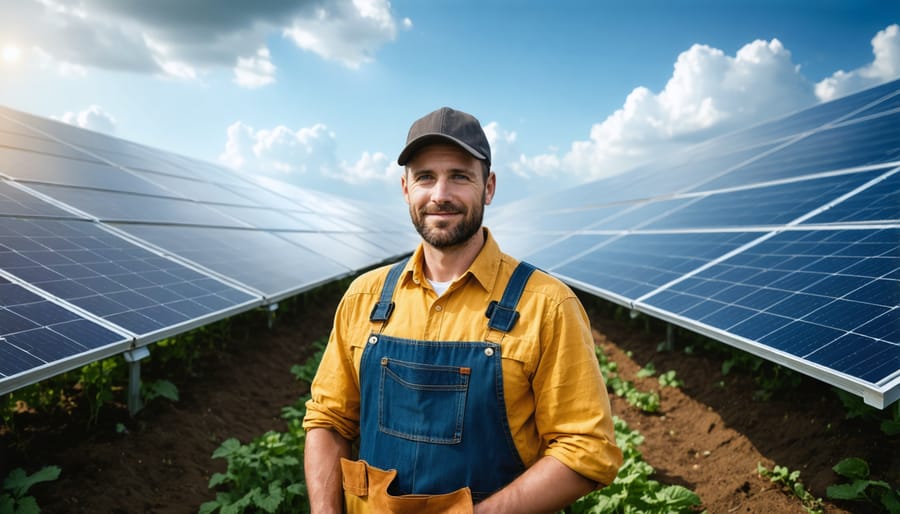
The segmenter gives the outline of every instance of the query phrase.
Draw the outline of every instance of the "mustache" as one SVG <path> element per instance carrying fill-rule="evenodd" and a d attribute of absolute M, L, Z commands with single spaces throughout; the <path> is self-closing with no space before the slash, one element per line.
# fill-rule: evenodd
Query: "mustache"
<path fill-rule="evenodd" d="M 464 213 L 465 209 L 461 206 L 458 206 L 451 203 L 444 204 L 440 204 L 420 210 L 424 214 L 434 214 L 457 213 Z"/>

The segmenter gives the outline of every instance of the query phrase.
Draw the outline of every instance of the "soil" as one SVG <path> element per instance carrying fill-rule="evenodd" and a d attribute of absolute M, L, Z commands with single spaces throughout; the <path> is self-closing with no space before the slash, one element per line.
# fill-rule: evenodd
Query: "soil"
<path fill-rule="evenodd" d="M 224 461 L 210 457 L 223 440 L 234 436 L 244 443 L 269 430 L 284 430 L 280 410 L 306 391 L 289 371 L 291 365 L 303 362 L 310 353 L 310 343 L 328 334 L 340 291 L 324 293 L 296 315 L 281 319 L 270 329 L 262 316 L 250 316 L 237 336 L 232 335 L 221 350 L 195 364 L 190 376 L 171 369 L 170 379 L 179 387 L 180 401 L 155 400 L 132 419 L 123 405 L 106 408 L 98 423 L 88 429 L 82 411 L 54 419 L 24 413 L 16 419 L 16 433 L 0 428 L 0 476 L 21 465 L 31 472 L 47 464 L 63 468 L 59 480 L 34 486 L 31 491 L 45 513 L 191 513 L 216 494 L 206 486 L 212 473 L 225 471 Z M 656 347 L 666 334 L 663 325 L 653 324 L 648 331 L 631 321 L 615 319 L 610 308 L 586 298 L 597 344 L 618 364 L 621 378 L 634 381 L 639 390 L 661 390 L 661 412 L 653 414 L 642 413 L 613 395 L 613 412 L 644 435 L 643 458 L 657 470 L 653 478 L 665 484 L 680 484 L 696 492 L 709 513 L 804 513 L 799 501 L 756 473 L 758 462 L 770 469 L 776 464 L 801 472 L 800 478 L 817 497 L 824 498 L 826 486 L 843 481 L 830 468 L 849 455 L 866 459 L 878 477 L 900 485 L 900 442 L 859 419 L 845 420 L 845 410 L 833 392 L 823 383 L 805 378 L 800 386 L 765 401 L 754 400 L 755 378 L 745 373 L 722 374 L 722 357 L 679 351 L 660 353 Z M 660 388 L 656 378 L 636 378 L 636 371 L 651 361 L 659 372 L 673 370 L 684 383 L 680 388 Z M 876 512 L 863 504 L 824 502 L 827 513 Z"/>

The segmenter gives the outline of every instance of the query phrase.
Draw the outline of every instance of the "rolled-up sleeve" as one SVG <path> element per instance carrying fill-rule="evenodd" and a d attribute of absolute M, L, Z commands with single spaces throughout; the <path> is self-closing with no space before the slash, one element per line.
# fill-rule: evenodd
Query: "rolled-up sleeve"
<path fill-rule="evenodd" d="M 607 485 L 613 481 L 622 463 L 622 453 L 616 445 L 610 403 L 594 350 L 594 344 L 587 315 L 576 296 L 569 296 L 556 305 L 555 314 L 548 316 L 542 328 L 542 353 L 532 381 L 535 394 L 535 423 L 545 449 L 542 454 L 551 456 L 588 479 Z"/>
<path fill-rule="evenodd" d="M 357 373 L 353 360 L 353 353 L 349 340 L 352 336 L 348 332 L 349 320 L 354 314 L 352 296 L 345 296 L 336 312 L 334 325 L 325 351 L 314 379 L 311 385 L 311 399 L 306 402 L 306 414 L 302 426 L 307 430 L 314 428 L 329 428 L 335 430 L 343 437 L 349 440 L 357 439 L 359 432 L 359 420 L 360 398 Z"/>

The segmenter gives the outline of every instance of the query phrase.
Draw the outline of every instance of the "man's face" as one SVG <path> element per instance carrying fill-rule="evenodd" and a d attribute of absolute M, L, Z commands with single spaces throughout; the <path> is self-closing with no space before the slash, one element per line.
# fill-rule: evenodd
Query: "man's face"
<path fill-rule="evenodd" d="M 492 172 L 485 183 L 481 162 L 455 145 L 436 144 L 425 147 L 417 152 L 407 164 L 407 170 L 401 180 L 404 197 L 409 205 L 412 222 L 425 242 L 436 248 L 446 249 L 465 243 L 480 230 L 485 205 L 490 204 L 495 190 L 495 176 Z"/>

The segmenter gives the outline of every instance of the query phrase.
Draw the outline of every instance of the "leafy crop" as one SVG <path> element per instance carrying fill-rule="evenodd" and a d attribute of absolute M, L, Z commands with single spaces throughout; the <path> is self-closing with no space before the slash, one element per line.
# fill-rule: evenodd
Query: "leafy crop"
<path fill-rule="evenodd" d="M 826 491 L 827 498 L 840 500 L 863 501 L 881 508 L 892 514 L 900 514 L 900 489 L 893 488 L 885 481 L 869 479 L 870 472 L 868 464 L 865 460 L 858 458 L 848 458 L 841 461 L 831 469 L 840 475 L 852 481 L 848 483 L 829 486 Z"/>
<path fill-rule="evenodd" d="M 655 470 L 644 461 L 638 447 L 643 441 L 643 437 L 639 432 L 630 430 L 625 422 L 618 417 L 614 417 L 614 423 L 617 443 L 624 455 L 624 462 L 612 484 L 588 494 L 575 502 L 567 511 L 573 514 L 641 514 L 695 512 L 695 507 L 701 504 L 700 498 L 690 490 L 678 485 L 663 486 L 659 482 L 649 478 Z"/>
<path fill-rule="evenodd" d="M 792 494 L 798 498 L 803 506 L 809 514 L 820 514 L 825 513 L 821 499 L 817 498 L 808 491 L 799 478 L 800 472 L 796 471 L 791 472 L 787 467 L 777 465 L 770 471 L 760 463 L 758 463 L 757 471 L 760 476 L 765 478 L 769 478 L 771 482 L 779 485 L 783 491 Z"/>
<path fill-rule="evenodd" d="M 883 410 L 877 409 L 864 403 L 863 399 L 858 396 L 836 388 L 834 390 L 841 401 L 846 411 L 846 419 L 860 419 L 868 423 L 874 423 L 878 424 L 881 431 L 888 436 L 894 436 L 900 434 L 900 401 L 896 401 L 893 405 Z"/>
<path fill-rule="evenodd" d="M 0 492 L 0 514 L 36 514 L 40 512 L 40 508 L 34 497 L 27 495 L 30 488 L 37 483 L 52 481 L 59 477 L 61 470 L 56 466 L 47 466 L 28 476 L 23 469 L 17 468 L 10 472 L 3 482 L 2 492 Z"/>
<path fill-rule="evenodd" d="M 607 386 L 615 394 L 623 398 L 631 405 L 645 412 L 658 412 L 660 408 L 660 399 L 658 394 L 653 391 L 644 392 L 637 389 L 633 382 L 625 380 L 619 377 L 617 364 L 609 359 L 600 347 L 596 347 L 595 354 L 599 363 L 601 371 Z"/>

